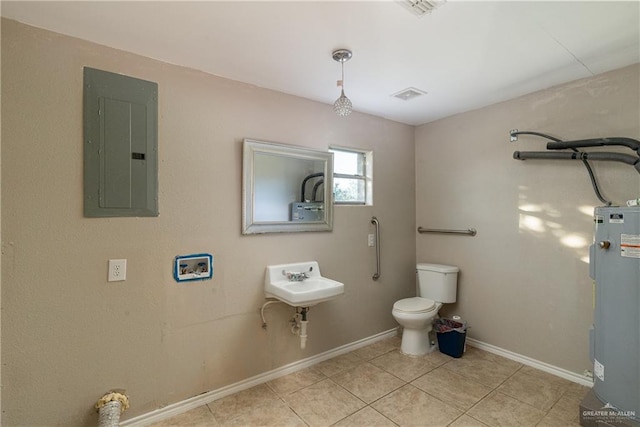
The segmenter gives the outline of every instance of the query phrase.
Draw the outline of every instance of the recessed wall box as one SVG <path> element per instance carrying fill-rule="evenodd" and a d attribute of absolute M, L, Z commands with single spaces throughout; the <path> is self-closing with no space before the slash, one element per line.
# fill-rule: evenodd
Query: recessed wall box
<path fill-rule="evenodd" d="M 174 277 L 176 281 L 180 282 L 184 281 L 203 280 L 211 279 L 213 276 L 213 256 L 210 254 L 194 254 L 192 255 L 176 256 L 174 264 Z"/>

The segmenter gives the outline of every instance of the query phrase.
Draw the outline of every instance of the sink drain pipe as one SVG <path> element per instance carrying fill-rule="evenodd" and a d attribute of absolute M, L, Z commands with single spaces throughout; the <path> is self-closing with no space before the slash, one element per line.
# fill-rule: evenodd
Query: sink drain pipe
<path fill-rule="evenodd" d="M 111 391 L 98 400 L 95 406 L 99 413 L 98 427 L 118 427 L 119 425 L 120 416 L 125 410 L 129 408 L 129 399 L 124 393 L 124 391 Z"/>
<path fill-rule="evenodd" d="M 307 328 L 308 322 L 307 318 L 309 310 L 309 307 L 295 307 L 296 311 L 294 317 L 290 320 L 291 328 L 291 333 L 300 337 L 300 348 L 305 350 L 307 339 Z M 266 330 L 267 326 L 266 320 L 264 314 L 264 310 L 269 304 L 280 303 L 283 301 L 275 300 L 269 300 L 264 303 L 260 310 L 262 322 L 262 328 Z"/>
<path fill-rule="evenodd" d="M 301 316 L 302 318 L 300 322 L 300 345 L 301 349 L 305 349 L 306 347 L 307 335 L 307 323 L 308 325 L 307 315 L 309 308 L 307 307 L 303 307 L 301 311 Z"/>
<path fill-rule="evenodd" d="M 305 350 L 307 339 L 307 328 L 308 322 L 307 318 L 309 307 L 302 307 L 300 308 L 296 307 L 296 313 L 291 320 L 291 330 L 292 334 L 300 336 L 300 348 Z"/>

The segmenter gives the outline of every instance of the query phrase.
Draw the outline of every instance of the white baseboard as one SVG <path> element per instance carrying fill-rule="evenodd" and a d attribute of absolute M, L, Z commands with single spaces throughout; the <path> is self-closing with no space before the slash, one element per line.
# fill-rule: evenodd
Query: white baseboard
<path fill-rule="evenodd" d="M 593 381 L 590 377 L 572 372 L 531 358 L 508 350 L 467 337 L 466 342 L 469 345 L 477 348 L 506 358 L 543 371 L 568 380 L 585 386 L 592 387 L 593 385 Z"/>
<path fill-rule="evenodd" d="M 218 389 L 210 391 L 139 416 L 121 422 L 120 427 L 141 427 L 167 419 L 212 402 L 218 399 L 298 371 L 324 361 L 369 345 L 381 340 L 398 335 L 398 329 L 395 328 L 354 342 L 284 366 Z"/>

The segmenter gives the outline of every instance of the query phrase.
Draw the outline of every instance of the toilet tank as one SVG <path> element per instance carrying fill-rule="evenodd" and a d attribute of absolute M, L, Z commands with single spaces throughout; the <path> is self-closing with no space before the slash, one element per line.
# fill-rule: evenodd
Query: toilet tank
<path fill-rule="evenodd" d="M 457 291 L 457 279 L 459 268 L 454 266 L 424 263 L 419 263 L 416 268 L 417 272 L 418 296 L 430 299 L 436 302 L 447 303 L 452 303 L 456 301 Z"/>

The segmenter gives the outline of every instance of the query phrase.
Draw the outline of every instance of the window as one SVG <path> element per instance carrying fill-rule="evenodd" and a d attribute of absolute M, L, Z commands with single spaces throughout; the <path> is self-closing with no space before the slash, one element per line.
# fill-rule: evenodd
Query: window
<path fill-rule="evenodd" d="M 336 204 L 368 205 L 372 205 L 372 152 L 359 151 L 351 149 L 337 148 L 333 147 L 328 150 L 334 154 L 334 200 Z"/>

